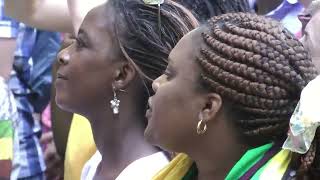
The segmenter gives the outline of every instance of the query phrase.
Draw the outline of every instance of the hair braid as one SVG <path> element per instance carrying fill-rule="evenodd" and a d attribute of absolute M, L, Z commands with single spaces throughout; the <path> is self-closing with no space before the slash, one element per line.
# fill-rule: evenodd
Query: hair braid
<path fill-rule="evenodd" d="M 279 52 L 275 53 L 275 50 L 268 45 L 258 41 L 249 39 L 242 36 L 229 34 L 219 29 L 218 30 L 216 25 L 213 31 L 213 37 L 207 34 L 204 34 L 204 39 L 205 37 L 207 43 L 219 53 L 227 52 L 225 56 L 229 57 L 232 56 L 230 52 L 228 53 L 227 49 L 242 49 L 246 51 L 253 52 L 253 53 L 262 57 L 261 59 L 264 57 L 270 61 L 269 63 L 260 60 L 260 63 L 266 64 L 269 70 L 272 74 L 281 75 L 286 75 L 284 76 L 279 76 L 284 78 L 283 80 L 287 81 L 298 82 L 304 82 L 301 76 L 290 68 L 289 62 L 284 61 L 280 61 L 286 57 L 281 57 Z M 216 43 L 222 47 L 220 48 L 215 48 L 214 43 Z M 226 45 L 228 44 L 233 44 L 233 46 Z M 278 59 L 277 57 L 278 54 Z"/>
<path fill-rule="evenodd" d="M 277 135 L 284 135 L 281 132 L 282 129 L 287 129 L 288 123 L 286 122 L 281 122 L 277 124 L 275 124 L 267 125 L 263 127 L 260 127 L 256 128 L 256 127 L 252 130 L 250 130 L 244 131 L 244 134 L 248 136 L 254 136 L 261 135 L 266 137 L 269 138 L 271 137 L 273 139 L 278 138 Z M 267 119 L 263 119 L 268 122 L 270 119 L 268 118 Z M 273 119 L 271 120 L 275 120 L 277 119 Z M 269 135 L 272 134 L 271 136 Z"/>
<path fill-rule="evenodd" d="M 315 137 L 307 153 L 301 156 L 300 159 L 300 168 L 299 166 L 297 177 L 301 177 L 302 175 L 302 178 L 306 177 L 310 179 L 318 179 L 320 176 L 320 171 L 319 173 L 320 165 L 320 161 L 319 163 L 320 157 L 320 137 L 319 130 L 317 130 L 315 136 Z"/>
<path fill-rule="evenodd" d="M 304 49 L 301 43 L 297 40 L 285 29 L 278 22 L 252 14 L 238 13 L 232 13 L 211 18 L 207 24 L 208 31 L 202 33 L 204 44 L 197 59 L 203 70 L 201 79 L 205 86 L 209 88 L 231 102 L 236 113 L 240 113 L 238 117 L 242 117 L 239 119 L 235 119 L 236 123 L 246 137 L 262 137 L 270 142 L 279 140 L 287 134 L 289 120 L 299 99 L 300 94 L 305 85 L 316 76 L 316 72 L 309 55 Z"/>
<path fill-rule="evenodd" d="M 267 99 L 271 99 L 280 98 L 284 99 L 288 97 L 288 93 L 284 90 L 280 88 L 277 86 L 267 86 L 266 84 L 252 81 L 246 79 L 240 76 L 229 73 L 230 71 L 225 70 L 222 66 L 226 66 L 227 63 L 223 64 L 221 64 L 222 68 L 219 67 L 219 65 L 213 63 L 211 64 L 204 59 L 199 59 L 200 62 L 208 73 L 212 72 L 214 74 L 218 74 L 217 78 L 215 79 L 225 85 L 229 84 L 230 87 L 239 89 L 240 92 L 245 93 L 250 95 L 254 95 L 257 94 L 257 96 L 262 97 Z M 245 65 L 243 66 L 239 65 L 237 69 L 241 71 L 245 70 Z M 234 79 L 238 79 L 235 82 Z M 251 86 L 252 88 L 247 88 Z M 223 61 L 221 60 L 220 60 L 221 63 Z M 219 62 L 219 60 L 215 61 Z"/>
<path fill-rule="evenodd" d="M 236 123 L 240 123 L 244 124 L 248 126 L 256 126 L 260 124 L 273 124 L 278 123 L 279 119 L 278 117 L 274 118 L 268 118 L 268 120 L 264 119 L 266 118 L 260 118 L 259 120 L 259 118 L 251 120 L 240 120 Z M 284 117 L 285 119 L 285 116 Z"/>
<path fill-rule="evenodd" d="M 309 150 L 308 151 L 308 152 L 301 157 L 301 167 L 300 167 L 301 169 L 306 171 L 311 168 L 311 166 L 315 158 L 316 148 L 316 146 L 312 143 Z"/>
<path fill-rule="evenodd" d="M 254 114 L 264 116 L 262 115 L 274 116 L 287 115 L 293 112 L 295 108 L 294 105 L 296 105 L 298 101 L 291 101 L 293 102 L 289 104 L 288 107 L 280 109 L 279 108 L 273 109 L 254 108 L 244 107 L 239 107 L 242 111 L 254 113 Z"/>
<path fill-rule="evenodd" d="M 206 43 L 215 51 L 220 54 L 226 54 L 223 56 L 230 57 L 234 56 L 231 54 L 235 53 L 239 56 L 243 55 L 238 59 L 246 62 L 249 60 L 250 64 L 251 63 L 255 66 L 264 70 L 272 74 L 279 76 L 284 74 L 287 75 L 282 77 L 287 81 L 292 79 L 290 79 L 290 74 L 284 72 L 291 70 L 286 66 L 282 64 L 277 64 L 277 63 L 274 59 L 270 60 L 270 56 L 269 58 L 257 53 L 251 51 L 250 50 L 242 49 L 228 45 L 227 44 L 216 39 L 207 34 L 203 34 Z M 242 37 L 239 37 L 239 39 L 235 39 L 234 41 L 230 41 L 230 43 L 236 44 L 240 43 L 244 43 Z M 300 78 L 295 80 L 298 82 L 302 82 Z M 266 51 L 261 48 L 259 48 L 260 50 L 264 51 Z M 249 46 L 253 47 L 254 45 L 252 44 Z M 282 70 L 280 71 L 277 70 Z"/>
<path fill-rule="evenodd" d="M 238 75 L 243 77 L 249 80 L 254 81 L 258 80 L 257 83 L 264 84 L 271 86 L 275 86 L 280 92 L 280 96 L 288 96 L 287 90 L 291 89 L 287 84 L 285 81 L 276 79 L 272 74 L 265 72 L 260 69 L 255 68 L 249 65 L 244 64 L 221 57 L 217 54 L 213 53 L 206 49 L 201 50 L 204 56 L 209 59 L 210 63 L 214 64 L 229 72 L 234 72 Z M 237 53 L 233 49 L 231 51 L 227 50 L 228 56 L 231 57 L 231 53 Z M 278 95 L 278 91 L 273 95 L 270 97 L 276 96 Z M 266 87 L 270 90 L 273 90 L 268 87 Z"/>
<path fill-rule="evenodd" d="M 261 107 L 265 108 L 276 107 L 280 108 L 280 107 L 284 106 L 289 103 L 289 100 L 284 99 L 280 99 L 274 100 L 255 96 L 242 93 L 237 90 L 227 87 L 220 83 L 216 81 L 215 81 L 208 77 L 203 75 L 203 79 L 205 83 L 206 83 L 212 88 L 220 94 L 221 94 L 232 100 L 237 101 L 243 105 L 250 107 Z M 199 57 L 200 64 L 202 64 L 203 64 L 203 62 L 201 63 L 201 59 Z M 215 71 L 217 72 L 212 72 L 215 73 L 219 73 L 219 71 Z M 230 80 L 233 81 L 237 81 L 237 79 L 233 79 L 235 80 Z M 207 65 L 211 65 L 209 64 L 207 63 Z"/>

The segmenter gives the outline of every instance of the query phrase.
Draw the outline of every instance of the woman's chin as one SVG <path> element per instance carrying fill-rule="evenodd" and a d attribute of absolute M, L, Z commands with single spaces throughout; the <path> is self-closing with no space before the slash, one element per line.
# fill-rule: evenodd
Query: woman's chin
<path fill-rule="evenodd" d="M 152 133 L 152 131 L 149 125 L 148 125 L 145 130 L 144 132 L 144 136 L 147 142 L 153 145 L 155 145 L 155 139 Z"/>
<path fill-rule="evenodd" d="M 144 136 L 146 141 L 152 145 L 157 146 L 159 147 L 161 143 L 159 143 L 160 138 L 158 134 L 154 131 L 155 129 L 149 126 L 147 126 L 144 132 Z"/>
<path fill-rule="evenodd" d="M 61 109 L 65 111 L 72 112 L 73 112 L 69 105 L 68 104 L 66 99 L 64 98 L 63 97 L 63 96 L 56 94 L 55 99 L 57 106 Z"/>

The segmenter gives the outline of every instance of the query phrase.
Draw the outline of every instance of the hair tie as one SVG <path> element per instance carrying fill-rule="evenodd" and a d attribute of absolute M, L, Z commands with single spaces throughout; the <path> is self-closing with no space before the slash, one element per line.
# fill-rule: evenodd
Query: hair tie
<path fill-rule="evenodd" d="M 150 5 L 158 5 L 158 22 L 159 34 L 161 40 L 161 16 L 160 12 L 161 8 L 160 5 L 164 3 L 164 0 L 143 0 L 144 3 Z"/>
<path fill-rule="evenodd" d="M 164 0 L 143 0 L 144 3 L 150 5 L 160 5 L 164 3 Z"/>

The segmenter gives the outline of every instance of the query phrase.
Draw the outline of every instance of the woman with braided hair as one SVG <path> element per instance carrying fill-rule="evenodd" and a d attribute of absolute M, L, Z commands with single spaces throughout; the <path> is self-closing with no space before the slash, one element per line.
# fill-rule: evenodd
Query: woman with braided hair
<path fill-rule="evenodd" d="M 147 180 L 160 169 L 169 162 L 166 153 L 146 142 L 143 133 L 147 122 L 145 116 L 147 101 L 151 91 L 151 81 L 162 74 L 166 67 L 168 54 L 181 37 L 197 26 L 198 22 L 189 11 L 179 4 L 169 0 L 162 1 L 160 11 L 158 5 L 150 4 L 141 0 L 108 0 L 107 2 L 93 9 L 87 14 L 80 27 L 75 41 L 68 47 L 60 51 L 58 58 L 59 66 L 57 72 L 57 79 L 55 84 L 56 92 L 55 100 L 59 107 L 67 111 L 77 113 L 87 118 L 92 128 L 92 134 L 97 150 L 82 170 L 81 179 L 88 180 L 94 179 L 115 180 L 124 180 L 128 179 Z"/>
<path fill-rule="evenodd" d="M 149 119 L 145 134 L 148 141 L 170 151 L 181 152 L 167 167 L 154 176 L 153 180 L 194 179 L 226 179 L 230 180 L 239 179 L 288 179 L 292 176 L 299 177 L 305 175 L 309 178 L 315 178 L 315 169 L 319 168 L 320 156 L 320 146 L 317 134 L 308 150 L 300 155 L 281 148 L 287 136 L 290 118 L 299 100 L 300 93 L 310 80 L 315 79 L 316 71 L 308 54 L 298 40 L 277 22 L 254 14 L 238 13 L 232 13 L 211 18 L 206 24 L 189 33 L 180 40 L 169 55 L 169 64 L 164 74 L 153 82 L 154 96 L 149 99 L 149 109 L 146 114 Z"/>

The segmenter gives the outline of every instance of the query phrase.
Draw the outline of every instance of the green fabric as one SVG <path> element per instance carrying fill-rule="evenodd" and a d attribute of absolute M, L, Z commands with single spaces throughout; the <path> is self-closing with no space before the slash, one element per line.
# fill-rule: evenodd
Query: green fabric
<path fill-rule="evenodd" d="M 13 129 L 12 122 L 9 120 L 0 120 L 0 138 L 12 138 L 13 136 Z"/>
<path fill-rule="evenodd" d="M 270 143 L 247 151 L 235 165 L 228 174 L 225 180 L 233 180 L 238 179 L 260 160 L 264 155 L 272 146 L 274 144 Z M 259 169 L 258 173 L 260 171 Z"/>
<path fill-rule="evenodd" d="M 261 173 L 262 173 L 269 163 L 269 161 L 264 165 L 255 173 L 251 179 L 252 180 L 259 180 L 260 178 Z"/>
<path fill-rule="evenodd" d="M 185 176 L 181 179 L 184 180 L 192 180 L 196 179 L 197 175 L 198 175 L 198 171 L 195 163 L 192 164 L 192 165 Z"/>

